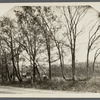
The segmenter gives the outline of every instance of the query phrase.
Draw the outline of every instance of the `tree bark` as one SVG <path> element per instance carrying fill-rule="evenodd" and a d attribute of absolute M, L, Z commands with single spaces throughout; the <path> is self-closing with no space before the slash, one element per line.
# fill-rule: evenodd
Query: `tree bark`
<path fill-rule="evenodd" d="M 50 47 L 48 51 L 48 56 L 49 68 L 49 77 L 51 80 L 52 75 L 51 77 L 51 64 L 50 53 Z"/>
<path fill-rule="evenodd" d="M 35 73 L 36 75 L 35 70 L 35 61 L 33 59 L 33 82 L 35 82 L 35 75 L 36 77 Z"/>
<path fill-rule="evenodd" d="M 53 78 L 52 77 L 51 72 L 51 59 L 50 46 L 50 38 L 48 36 L 48 39 L 46 39 L 47 50 L 48 56 L 49 70 L 49 79 Z"/>
<path fill-rule="evenodd" d="M 34 49 L 33 47 L 34 51 L 34 53 L 32 50 L 33 54 L 33 82 L 35 82 L 35 77 L 36 75 L 35 70 L 35 66 L 36 54 L 36 35 L 35 33 L 33 39 L 34 37 Z M 31 48 L 32 48 L 32 47 L 31 46 Z"/>
<path fill-rule="evenodd" d="M 72 54 L 72 80 L 75 81 L 75 51 L 73 49 Z"/>
<path fill-rule="evenodd" d="M 5 64 L 7 65 L 5 65 L 8 76 L 9 81 L 12 82 L 9 72 L 7 60 L 7 56 L 5 52 Z"/>

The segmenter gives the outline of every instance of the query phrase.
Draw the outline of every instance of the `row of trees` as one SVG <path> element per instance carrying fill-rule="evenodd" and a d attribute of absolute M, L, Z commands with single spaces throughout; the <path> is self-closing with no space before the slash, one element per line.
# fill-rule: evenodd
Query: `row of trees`
<path fill-rule="evenodd" d="M 75 57 L 76 53 L 76 49 L 77 43 L 76 45 L 77 38 L 83 31 L 86 27 L 79 28 L 80 22 L 82 25 L 81 20 L 85 17 L 89 10 L 89 9 L 93 9 L 89 6 L 70 6 L 66 7 L 64 6 L 60 7 L 49 7 L 33 6 L 35 7 L 27 6 L 25 6 L 21 7 L 17 7 L 21 9 L 14 10 L 15 15 L 14 19 L 9 18 L 5 17 L 1 18 L 0 25 L 0 46 L 1 67 L 2 69 L 3 64 L 3 60 L 4 58 L 6 72 L 9 80 L 11 82 L 15 80 L 16 76 L 20 82 L 22 82 L 22 78 L 20 74 L 20 66 L 19 64 L 22 59 L 21 56 L 25 51 L 28 55 L 28 57 L 24 55 L 25 59 L 26 59 L 30 62 L 31 68 L 31 76 L 32 78 L 31 83 L 35 82 L 36 80 L 36 71 L 37 71 L 40 78 L 41 78 L 41 76 L 38 68 L 35 64 L 39 64 L 41 68 L 40 61 L 41 61 L 40 56 L 44 56 L 46 57 L 49 68 L 49 79 L 53 78 L 52 77 L 51 71 L 52 63 L 53 63 L 57 61 L 61 62 L 59 63 L 61 68 L 62 76 L 65 80 L 67 80 L 65 75 L 64 74 L 64 59 L 66 55 L 66 50 L 70 51 L 72 67 L 72 80 L 75 81 L 75 72 L 76 64 L 75 66 L 76 61 Z M 90 51 L 97 47 L 96 46 L 100 37 L 99 33 L 98 35 L 99 29 L 99 18 L 97 18 L 97 20 L 95 24 L 90 28 L 88 41 L 87 54 L 87 78 L 89 78 L 88 72 L 89 64 L 89 59 Z M 100 48 L 97 48 L 94 59 L 93 66 L 93 70 L 95 65 L 96 60 L 100 53 Z M 10 73 L 11 67 L 12 65 L 13 73 L 12 76 Z M 56 49 L 56 53 L 52 55 L 54 49 Z M 58 13 L 53 10 L 53 8 L 55 8 L 55 10 L 59 11 Z M 61 18 L 63 18 L 64 22 L 61 21 Z M 53 56 L 58 56 L 54 60 L 55 57 Z M 42 62 L 44 62 L 44 59 L 42 59 Z M 59 17 L 58 14 L 62 16 Z M 2 71 L 3 73 L 3 68 Z"/>

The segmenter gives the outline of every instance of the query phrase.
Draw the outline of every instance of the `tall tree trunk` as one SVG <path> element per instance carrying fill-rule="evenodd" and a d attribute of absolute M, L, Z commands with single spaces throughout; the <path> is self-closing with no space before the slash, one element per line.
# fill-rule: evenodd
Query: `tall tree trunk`
<path fill-rule="evenodd" d="M 51 72 L 51 58 L 50 45 L 50 38 L 46 32 L 45 33 L 46 46 L 48 57 L 49 70 L 49 79 L 53 78 L 52 77 Z"/>
<path fill-rule="evenodd" d="M 35 61 L 33 59 L 33 82 L 35 82 L 35 75 L 36 77 L 35 68 Z"/>
<path fill-rule="evenodd" d="M 33 41 L 34 45 L 34 49 L 33 47 L 34 51 L 34 52 L 31 50 L 33 53 L 33 82 L 35 82 L 35 77 L 36 75 L 35 70 L 35 66 L 36 54 L 36 40 L 37 42 L 36 38 L 36 34 L 34 34 L 34 43 Z M 32 50 L 32 45 L 31 48 Z"/>
<path fill-rule="evenodd" d="M 87 80 L 89 77 L 89 49 L 87 52 L 87 60 L 86 64 L 87 70 Z"/>
<path fill-rule="evenodd" d="M 5 52 L 5 64 L 7 65 L 5 65 L 8 77 L 9 81 L 12 82 L 9 72 L 7 60 L 7 56 Z"/>
<path fill-rule="evenodd" d="M 59 46 L 57 48 L 58 50 L 60 62 L 61 71 L 62 75 L 62 77 L 66 80 L 65 76 L 64 75 L 64 71 L 63 73 L 64 67 L 63 60 Z"/>
<path fill-rule="evenodd" d="M 33 85 L 33 64 L 31 60 L 31 56 L 30 55 L 30 60 L 31 72 L 31 85 Z"/>
<path fill-rule="evenodd" d="M 73 49 L 72 54 L 72 80 L 75 81 L 75 51 Z"/>
<path fill-rule="evenodd" d="M 15 74 L 15 70 L 13 66 L 13 74 L 12 79 L 13 77 L 13 83 L 15 80 L 15 76 L 16 78 Z"/>
<path fill-rule="evenodd" d="M 64 75 L 64 66 L 61 56 L 60 57 L 60 63 L 62 76 L 66 81 L 66 79 Z"/>
<path fill-rule="evenodd" d="M 94 70 L 96 59 L 97 58 L 94 58 L 93 65 L 93 73 L 94 75 Z"/>
<path fill-rule="evenodd" d="M 48 56 L 49 68 L 49 78 L 50 80 L 52 76 L 51 75 L 51 59 L 50 54 L 51 56 L 50 51 L 50 46 L 48 49 Z"/>
<path fill-rule="evenodd" d="M 11 52 L 12 58 L 13 70 L 13 74 L 15 74 L 19 81 L 19 82 L 23 82 L 22 81 L 18 75 L 17 70 L 15 65 L 14 54 L 13 50 L 13 46 L 12 35 L 11 38 Z"/>
<path fill-rule="evenodd" d="M 37 73 L 39 76 L 41 82 L 41 78 L 39 70 L 37 66 L 37 64 L 35 68 Z"/>
<path fill-rule="evenodd" d="M 19 56 L 18 54 L 17 65 L 17 71 L 18 75 L 21 80 L 22 82 L 22 80 L 19 67 Z"/>
<path fill-rule="evenodd" d="M 51 56 L 50 47 L 51 49 L 50 44 L 50 36 L 48 35 L 46 30 L 48 29 L 46 29 L 43 27 L 42 27 L 44 31 L 44 35 L 46 43 L 46 46 L 48 57 L 49 70 L 49 76 L 48 74 L 50 80 L 52 78 L 51 69 Z M 44 19 L 43 18 L 43 20 L 44 20 Z"/>
<path fill-rule="evenodd" d="M 47 44 L 46 42 L 47 48 L 48 57 L 49 69 L 49 78 L 50 80 L 52 76 L 51 75 L 51 59 L 50 46 L 50 40 L 47 40 Z"/>

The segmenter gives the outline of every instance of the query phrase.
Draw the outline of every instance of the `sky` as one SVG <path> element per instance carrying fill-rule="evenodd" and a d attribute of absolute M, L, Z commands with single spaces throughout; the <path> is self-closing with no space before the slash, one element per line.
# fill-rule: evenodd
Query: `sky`
<path fill-rule="evenodd" d="M 86 47 L 87 49 L 88 36 L 88 28 L 89 28 L 88 26 L 87 30 L 83 31 L 86 33 L 87 33 L 87 34 L 83 34 L 77 38 L 77 44 L 76 55 L 76 59 L 78 62 L 82 62 L 86 61 L 86 55 L 87 51 Z M 56 6 L 61 5 L 89 5 L 95 9 L 91 9 L 93 10 L 89 11 L 88 15 L 90 16 L 88 16 L 82 21 L 84 22 L 88 23 L 87 22 L 92 25 L 92 23 L 89 23 L 91 19 L 92 20 L 94 21 L 96 17 L 97 12 L 99 12 L 100 10 L 100 3 L 66 3 L 62 4 L 60 3 L 56 4 L 52 3 L 54 4 L 50 3 L 52 4 L 49 3 L 48 5 L 55 5 L 53 6 L 58 5 Z M 8 15 L 10 14 L 9 11 L 9 9 L 11 13 L 12 10 L 11 9 L 16 6 L 17 6 L 26 5 L 24 6 L 29 5 L 27 6 L 31 5 L 32 5 L 33 7 L 34 3 L 32 4 L 33 3 L 29 4 L 31 3 L 25 4 L 22 3 L 21 5 L 20 3 L 18 4 L 15 3 L 11 4 L 10 3 L 8 4 L 4 3 L 6 4 L 0 4 L 0 10 L 1 8 L 0 13 L 0 15 L 1 17 L 6 14 L 7 15 L 11 17 L 14 15 Z M 94 53 L 92 50 L 90 58 L 91 62 L 93 59 Z M 34 4 L 36 5 L 47 5 L 47 3 L 42 3 L 44 4 L 37 3 L 39 4 Z M 80 26 L 81 28 L 81 25 Z M 99 62 L 99 59 L 98 60 Z"/>

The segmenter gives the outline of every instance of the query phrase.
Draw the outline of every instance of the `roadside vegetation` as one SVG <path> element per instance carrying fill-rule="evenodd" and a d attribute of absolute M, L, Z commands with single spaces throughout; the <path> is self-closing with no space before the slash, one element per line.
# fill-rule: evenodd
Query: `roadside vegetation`
<path fill-rule="evenodd" d="M 71 68 L 69 67 L 65 67 L 65 68 L 64 72 L 67 79 L 68 80 L 63 79 L 61 73 L 60 68 L 56 66 L 52 66 L 52 78 L 51 80 L 47 79 L 49 80 L 43 80 L 43 79 L 40 81 L 37 80 L 37 81 L 32 84 L 34 85 L 29 84 L 31 83 L 31 80 L 26 78 L 24 78 L 24 81 L 20 83 L 17 81 L 11 83 L 9 82 L 4 82 L 0 84 L 4 86 L 9 86 L 20 87 L 38 89 L 53 90 L 67 91 L 80 92 L 92 92 L 96 93 L 100 92 L 100 88 L 99 90 L 100 84 L 99 85 L 100 81 L 100 76 L 99 78 L 100 73 L 99 73 L 100 71 L 98 67 L 98 65 L 95 69 L 95 72 L 93 77 L 91 73 L 91 78 L 87 80 L 86 78 L 87 76 L 85 72 L 86 72 L 86 69 L 84 68 L 84 64 L 79 64 L 82 65 L 77 67 L 79 68 L 76 68 L 76 77 L 77 77 L 76 81 L 72 81 L 71 76 L 72 78 L 71 72 Z M 55 71 L 56 69 L 56 73 Z"/>

